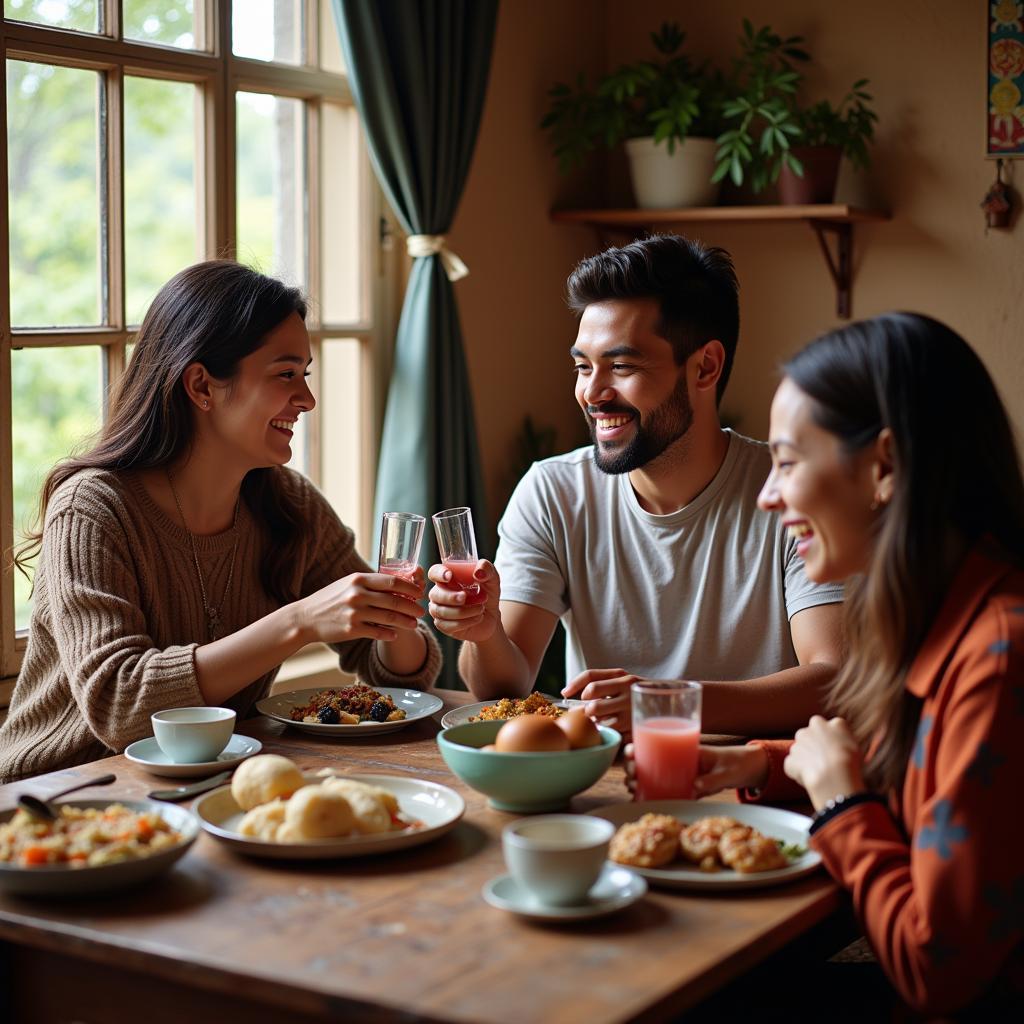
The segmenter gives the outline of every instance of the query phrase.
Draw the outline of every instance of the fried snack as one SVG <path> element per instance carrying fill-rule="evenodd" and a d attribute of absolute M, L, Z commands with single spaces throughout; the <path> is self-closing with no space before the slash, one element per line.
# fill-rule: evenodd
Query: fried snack
<path fill-rule="evenodd" d="M 285 819 L 287 806 L 282 799 L 277 798 L 269 802 L 255 807 L 247 812 L 240 821 L 238 828 L 239 833 L 266 841 L 275 841 L 278 837 L 278 832 Z"/>
<path fill-rule="evenodd" d="M 631 866 L 650 868 L 662 867 L 670 862 L 677 856 L 682 825 L 676 818 L 666 815 L 647 813 L 635 822 L 627 823 L 619 827 L 610 843 L 609 860 Z"/>
<path fill-rule="evenodd" d="M 783 868 L 789 864 L 776 841 L 747 826 L 740 826 L 728 830 L 723 834 L 719 843 L 719 855 L 725 865 L 741 873 L 754 873 Z"/>
<path fill-rule="evenodd" d="M 235 771 L 231 784 L 231 793 L 241 810 L 247 811 L 280 797 L 287 797 L 304 786 L 304 780 L 296 765 L 289 758 L 279 755 L 268 754 L 255 756 L 243 762 Z"/>
<path fill-rule="evenodd" d="M 725 816 L 714 816 L 701 819 L 683 828 L 680 837 L 680 851 L 684 859 L 698 865 L 702 871 L 712 872 L 718 870 L 721 865 L 718 856 L 719 841 L 724 833 L 741 824 L 733 818 Z"/>
<path fill-rule="evenodd" d="M 353 831 L 355 820 L 352 806 L 342 793 L 327 788 L 321 785 L 303 787 L 289 799 L 286 806 L 285 823 L 288 827 L 288 832 L 304 839 L 318 839 L 348 835 Z"/>

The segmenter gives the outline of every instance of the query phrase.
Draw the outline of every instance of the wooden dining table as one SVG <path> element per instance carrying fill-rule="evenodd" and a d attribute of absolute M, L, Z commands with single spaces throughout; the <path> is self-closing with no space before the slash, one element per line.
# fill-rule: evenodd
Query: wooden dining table
<path fill-rule="evenodd" d="M 503 872 L 500 830 L 516 816 L 491 809 L 484 797 L 460 782 L 442 761 L 435 739 L 440 713 L 377 738 L 342 740 L 315 736 L 262 717 L 242 723 L 239 730 L 262 740 L 264 752 L 285 754 L 304 770 L 331 769 L 411 777 L 450 786 L 465 798 L 466 813 L 454 830 L 424 846 L 354 859 L 297 862 L 246 858 L 205 832 L 171 871 L 141 886 L 86 898 L 43 899 L 0 895 L 0 1019 L 29 1024 L 39 1021 L 254 1024 L 337 1020 L 571 1024 L 667 1019 L 705 999 L 840 910 L 840 893 L 823 871 L 780 886 L 727 893 L 651 889 L 642 900 L 608 917 L 555 925 L 533 922 L 493 908 L 480 897 L 483 884 Z M 0 809 L 10 807 L 23 790 L 44 796 L 100 772 L 115 771 L 118 780 L 102 794 L 127 800 L 170 785 L 120 755 L 0 787 Z M 598 783 L 571 801 L 573 813 L 627 799 L 621 763 L 616 763 Z M 467 693 L 439 691 L 447 709 L 473 700 Z"/>

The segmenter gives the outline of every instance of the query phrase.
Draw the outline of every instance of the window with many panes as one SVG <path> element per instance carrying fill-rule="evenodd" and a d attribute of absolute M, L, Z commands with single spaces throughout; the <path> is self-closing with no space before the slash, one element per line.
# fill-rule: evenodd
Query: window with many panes
<path fill-rule="evenodd" d="M 308 474 L 327 494 L 341 517 L 365 537 L 369 526 L 370 353 L 379 318 L 382 265 L 375 243 L 379 208 L 346 78 L 329 0 L 3 0 L 2 46 L 6 72 L 5 137 L 0 174 L 8 199 L 0 214 L 0 237 L 10 270 L 0 282 L 0 546 L 0 678 L 17 674 L 31 610 L 30 584 L 11 568 L 7 554 L 36 516 L 40 483 L 54 463 L 82 445 L 102 423 L 108 394 L 130 359 L 134 332 L 157 288 L 181 268 L 204 258 L 231 255 L 302 288 L 310 298 L 308 323 L 313 345 L 312 386 L 320 401 L 294 445 L 292 466 Z"/>

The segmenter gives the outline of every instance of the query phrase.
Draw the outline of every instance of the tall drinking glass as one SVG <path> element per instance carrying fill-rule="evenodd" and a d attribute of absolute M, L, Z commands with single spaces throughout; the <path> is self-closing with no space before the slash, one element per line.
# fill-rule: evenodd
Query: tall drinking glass
<path fill-rule="evenodd" d="M 478 558 L 471 510 L 467 506 L 442 511 L 432 516 L 442 563 L 452 572 L 452 583 L 465 593 L 465 604 L 470 605 L 486 602 L 486 593 L 473 576 Z"/>
<path fill-rule="evenodd" d="M 425 523 L 423 516 L 402 512 L 384 512 L 381 529 L 378 571 L 385 574 L 397 576 L 410 582 L 415 582 L 414 578 L 418 565 Z"/>
<path fill-rule="evenodd" d="M 638 800 L 677 799 L 691 799 L 697 770 L 701 717 L 702 688 L 700 683 L 685 681 L 643 681 L 632 684 L 631 691 L 633 738 L 636 776 L 636 796 Z"/>

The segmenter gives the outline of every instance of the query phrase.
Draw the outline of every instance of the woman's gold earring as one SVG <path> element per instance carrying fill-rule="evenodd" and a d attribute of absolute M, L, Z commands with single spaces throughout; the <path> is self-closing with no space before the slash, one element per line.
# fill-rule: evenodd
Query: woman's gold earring
<path fill-rule="evenodd" d="M 208 400 L 204 400 L 203 403 L 203 408 L 206 409 L 210 406 Z"/>

